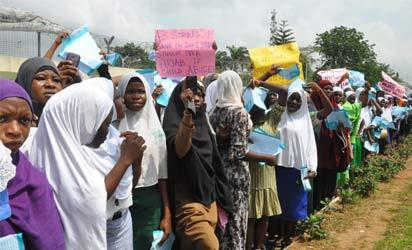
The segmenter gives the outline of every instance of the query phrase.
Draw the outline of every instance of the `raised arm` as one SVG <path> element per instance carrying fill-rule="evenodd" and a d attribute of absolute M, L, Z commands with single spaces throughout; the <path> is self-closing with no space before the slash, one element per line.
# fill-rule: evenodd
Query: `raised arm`
<path fill-rule="evenodd" d="M 376 115 L 379 116 L 383 113 L 382 107 L 379 104 L 375 99 L 370 99 L 371 103 L 375 106 L 376 110 Z M 365 89 L 369 92 L 371 88 L 371 85 L 369 81 L 365 81 Z"/>
<path fill-rule="evenodd" d="M 62 39 L 68 37 L 69 35 L 69 33 L 65 32 L 61 32 L 56 38 L 55 40 L 44 56 L 44 57 L 49 59 L 51 60 L 55 52 L 60 45 L 62 41 Z"/>
<path fill-rule="evenodd" d="M 320 88 L 318 84 L 314 82 L 311 82 L 310 84 L 312 91 L 318 94 L 322 103 L 323 108 L 322 109 L 318 111 L 318 119 L 322 120 L 324 119 L 332 112 L 333 108 L 332 104 L 330 100 L 322 88 Z"/>
<path fill-rule="evenodd" d="M 192 136 L 195 130 L 192 114 L 189 110 L 184 110 L 183 117 L 176 134 L 175 141 L 175 147 L 178 158 L 183 158 L 187 153 L 190 149 L 192 144 Z M 186 84 L 185 83 L 182 89 L 181 98 L 183 102 L 193 101 L 194 95 L 190 88 L 185 88 Z"/>

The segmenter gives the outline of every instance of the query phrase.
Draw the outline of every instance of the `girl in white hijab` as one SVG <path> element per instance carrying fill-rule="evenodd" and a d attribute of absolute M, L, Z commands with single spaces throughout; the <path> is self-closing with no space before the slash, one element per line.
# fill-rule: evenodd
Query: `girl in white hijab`
<path fill-rule="evenodd" d="M 212 113 L 213 113 L 214 107 L 216 106 L 218 91 L 217 80 L 216 80 L 212 82 L 211 82 L 206 90 L 205 98 L 206 106 L 206 111 L 208 115 Z"/>
<path fill-rule="evenodd" d="M 111 120 L 113 102 L 106 93 L 99 89 L 92 88 L 86 84 L 78 84 L 68 87 L 51 98 L 44 109 L 30 152 L 30 159 L 33 165 L 40 166 L 46 174 L 54 193 L 56 204 L 62 220 L 65 232 L 66 249 L 107 249 L 106 240 L 106 202 L 118 185 L 125 171 L 138 157 L 135 149 L 141 146 L 136 140 L 136 135 L 125 135 L 126 139 L 122 145 L 122 151 L 120 159 L 107 176 L 95 163 L 96 156 L 87 147 L 97 148 L 105 141 Z"/>
<path fill-rule="evenodd" d="M 282 213 L 278 218 L 285 234 L 281 236 L 283 246 L 288 245 L 297 221 L 306 219 L 307 215 L 307 194 L 303 185 L 302 174 L 304 178 L 313 178 L 316 174 L 318 161 L 317 156 L 317 148 L 311 119 L 309 114 L 307 96 L 302 88 L 303 82 L 298 79 L 289 86 L 287 99 L 286 110 L 282 115 L 278 128 L 280 135 L 281 142 L 285 145 L 285 149 L 278 155 L 278 163 L 276 169 L 277 190 L 281 205 Z M 305 170 L 309 171 L 306 174 Z"/>
<path fill-rule="evenodd" d="M 129 166 L 112 196 L 108 197 L 106 214 L 107 222 L 107 250 L 133 250 L 133 234 L 132 221 L 129 208 L 132 204 L 133 173 L 132 166 Z M 92 157 L 96 167 L 100 169 L 104 175 L 108 174 L 116 164 L 120 157 L 121 153 L 121 145 L 123 140 L 119 131 L 112 125 L 110 125 L 107 138 L 103 144 L 98 148 L 84 148 L 91 152 L 88 154 Z M 115 96 L 114 91 L 115 91 L 113 82 L 105 78 L 94 78 L 92 81 L 88 80 L 82 82 L 82 84 L 88 84 L 90 88 L 97 88 L 103 90 L 112 100 Z M 116 115 L 123 113 L 122 106 L 119 102 L 114 102 L 112 121 L 122 119 Z"/>
<path fill-rule="evenodd" d="M 171 221 L 167 188 L 167 157 L 166 138 L 156 112 L 153 102 L 149 86 L 145 78 L 140 74 L 136 73 L 132 73 L 123 76 L 119 84 L 118 89 L 126 107 L 125 117 L 116 125 L 120 132 L 127 131 L 136 132 L 143 137 L 146 142 L 147 148 L 143 157 L 142 164 L 142 172 L 138 183 L 135 189 L 133 189 L 133 205 L 131 208 L 134 231 L 134 249 L 149 249 L 153 238 L 153 231 L 159 229 L 163 230 L 164 234 L 162 241 L 167 239 L 171 231 Z"/>

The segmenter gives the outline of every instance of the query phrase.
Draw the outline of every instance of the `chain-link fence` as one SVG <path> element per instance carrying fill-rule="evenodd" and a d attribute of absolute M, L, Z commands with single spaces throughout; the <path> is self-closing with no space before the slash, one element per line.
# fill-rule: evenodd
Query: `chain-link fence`
<path fill-rule="evenodd" d="M 19 57 L 25 57 L 25 58 L 37 56 L 43 56 L 52 44 L 55 39 L 57 35 L 53 33 L 24 31 L 4 31 L 0 30 L 0 55 L 12 56 Z M 121 46 L 128 42 L 132 42 L 144 48 L 150 50 L 154 43 L 150 42 L 136 41 L 124 39 L 114 38 L 113 42 L 109 45 L 112 50 L 115 46 Z M 98 46 L 106 50 L 108 47 L 105 41 L 109 41 L 110 37 L 109 35 L 102 35 L 92 34 Z M 54 59 L 57 59 L 57 52 L 54 56 Z"/>

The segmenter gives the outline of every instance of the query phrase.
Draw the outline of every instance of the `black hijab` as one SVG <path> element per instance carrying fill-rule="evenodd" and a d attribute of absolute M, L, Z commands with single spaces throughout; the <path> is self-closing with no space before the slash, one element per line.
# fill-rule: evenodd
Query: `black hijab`
<path fill-rule="evenodd" d="M 46 58 L 40 57 L 34 57 L 28 59 L 21 64 L 19 68 L 15 82 L 22 86 L 30 96 L 32 100 L 34 112 L 38 118 L 40 118 L 44 105 L 40 104 L 33 100 L 32 91 L 32 82 L 35 74 L 41 71 L 47 70 L 51 70 L 58 74 L 58 70 L 54 63 L 50 60 Z"/>
<path fill-rule="evenodd" d="M 205 110 L 203 108 L 192 118 L 196 128 L 192 138 L 192 146 L 186 155 L 182 159 L 178 159 L 175 148 L 175 139 L 178 128 L 181 122 L 185 107 L 180 97 L 183 83 L 179 83 L 175 88 L 170 98 L 169 103 L 166 109 L 163 124 L 163 128 L 166 135 L 166 139 L 168 152 L 168 174 L 169 190 L 171 193 L 172 209 L 174 209 L 174 201 L 175 183 L 177 174 L 184 172 L 188 176 L 196 201 L 205 205 L 209 205 L 215 201 L 223 209 L 230 214 L 232 213 L 232 201 L 230 191 L 227 185 L 227 179 L 223 171 L 223 163 L 217 149 L 216 142 L 212 134 L 206 118 Z"/>

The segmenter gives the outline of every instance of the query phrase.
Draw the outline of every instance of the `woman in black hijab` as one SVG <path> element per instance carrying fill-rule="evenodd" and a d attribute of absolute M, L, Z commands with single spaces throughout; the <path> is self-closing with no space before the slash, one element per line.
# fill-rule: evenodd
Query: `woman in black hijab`
<path fill-rule="evenodd" d="M 232 211 L 232 202 L 221 158 L 218 152 L 215 139 L 212 134 L 205 114 L 204 95 L 204 90 L 195 79 L 188 77 L 174 89 L 165 113 L 163 125 L 167 140 L 168 156 L 168 178 L 171 203 L 173 214 L 173 222 L 178 244 L 180 249 L 219 249 L 219 243 L 215 231 L 218 220 L 218 215 L 226 214 L 230 215 Z M 223 215 L 219 219 L 223 222 Z"/>
<path fill-rule="evenodd" d="M 35 115 L 40 118 L 43 109 L 46 103 L 52 96 L 58 92 L 63 88 L 63 84 L 57 68 L 54 63 L 50 60 L 45 58 L 39 57 L 35 57 L 26 60 L 20 67 L 18 71 L 17 76 L 15 81 L 25 89 L 30 96 L 32 100 Z"/>

